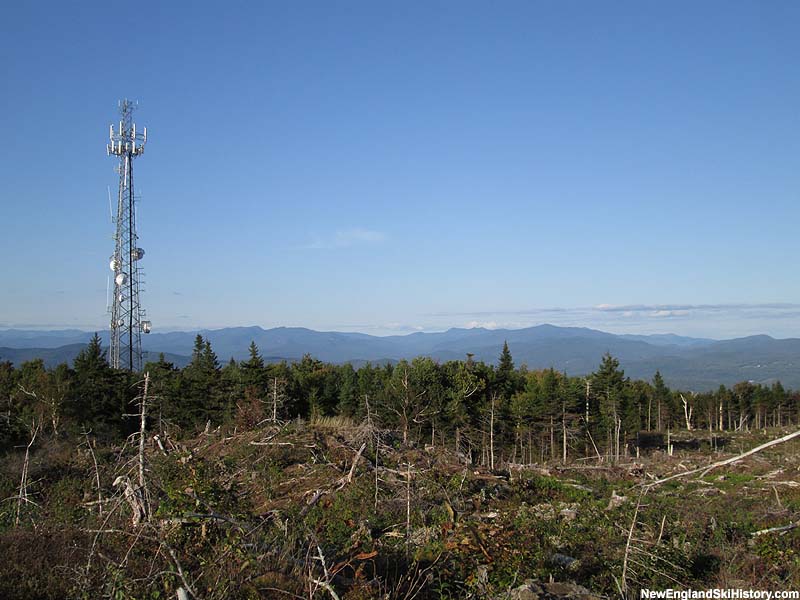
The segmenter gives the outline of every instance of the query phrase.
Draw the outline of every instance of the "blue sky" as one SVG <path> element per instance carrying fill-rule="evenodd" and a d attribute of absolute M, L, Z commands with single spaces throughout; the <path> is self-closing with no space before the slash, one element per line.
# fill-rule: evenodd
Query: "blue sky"
<path fill-rule="evenodd" d="M 135 167 L 140 243 L 146 249 L 144 305 L 157 330 L 259 324 L 384 333 L 474 325 L 520 327 L 544 322 L 591 326 L 617 332 L 673 332 L 718 338 L 765 332 L 779 337 L 800 336 L 799 205 L 800 95 L 800 4 L 793 2 L 480 2 L 98 3 L 11 3 L 0 26 L 0 121 L 4 141 L 0 146 L 0 326 L 105 327 L 107 257 L 113 252 L 106 187 L 115 188 L 114 160 L 105 155 L 105 140 L 120 97 L 139 100 L 136 123 L 148 127 L 148 148 Z"/>

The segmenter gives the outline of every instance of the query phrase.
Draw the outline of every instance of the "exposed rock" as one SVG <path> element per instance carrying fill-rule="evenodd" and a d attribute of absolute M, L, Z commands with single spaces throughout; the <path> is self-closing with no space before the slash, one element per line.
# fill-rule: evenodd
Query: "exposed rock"
<path fill-rule="evenodd" d="M 601 596 L 594 594 L 587 589 L 579 585 L 565 582 L 538 583 L 532 580 L 526 580 L 523 584 L 500 596 L 498 600 L 599 600 Z"/>
<path fill-rule="evenodd" d="M 509 600 L 540 600 L 540 595 L 534 591 L 530 586 L 523 585 L 510 591 L 506 597 Z"/>
<path fill-rule="evenodd" d="M 574 571 L 578 569 L 580 565 L 580 561 L 573 557 L 564 554 L 558 553 L 554 553 L 550 558 L 551 563 L 556 566 L 561 567 L 570 571 Z"/>

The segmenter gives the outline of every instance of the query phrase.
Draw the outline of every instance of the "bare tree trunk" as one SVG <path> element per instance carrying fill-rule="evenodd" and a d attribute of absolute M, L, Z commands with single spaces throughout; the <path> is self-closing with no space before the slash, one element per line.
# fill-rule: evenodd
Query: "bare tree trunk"
<path fill-rule="evenodd" d="M 34 421 L 31 425 L 31 438 L 26 447 L 20 482 L 15 520 L 15 527 L 19 527 L 21 519 L 22 506 L 30 501 L 27 494 L 28 482 L 28 477 L 30 450 L 35 441 L 40 428 L 40 425 Z"/>
<path fill-rule="evenodd" d="M 562 461 L 565 465 L 567 462 L 567 437 L 566 420 L 565 403 L 562 402 Z"/>
<path fill-rule="evenodd" d="M 489 455 L 490 469 L 494 470 L 495 466 L 494 461 L 494 425 L 495 411 L 496 395 L 494 392 L 491 396 L 490 425 L 489 440 Z"/>
<path fill-rule="evenodd" d="M 530 428 L 528 430 L 528 453 L 529 455 L 528 460 L 528 464 L 533 464 L 534 460 L 533 450 L 532 437 L 532 432 Z"/>
<path fill-rule="evenodd" d="M 517 452 L 517 447 L 519 435 L 518 429 L 516 429 L 515 432 L 514 442 L 512 454 L 510 460 L 511 463 L 515 463 L 516 456 Z"/>
<path fill-rule="evenodd" d="M 692 417 L 693 407 L 689 407 L 688 403 L 683 394 L 680 394 L 683 406 L 686 425 L 687 431 L 691 431 L 692 429 L 691 421 Z"/>
<path fill-rule="evenodd" d="M 668 426 L 667 431 L 667 448 L 666 448 L 668 456 L 672 456 L 673 454 L 673 448 L 671 442 L 671 436 L 670 429 Z"/>
<path fill-rule="evenodd" d="M 589 380 L 587 380 L 586 383 L 585 407 L 585 420 L 587 428 L 589 424 L 590 410 L 590 400 L 589 402 L 591 385 Z"/>
<path fill-rule="evenodd" d="M 410 517 L 411 511 L 410 507 L 411 503 L 411 465 L 409 462 L 407 465 L 407 490 L 407 494 L 406 527 L 406 544 L 407 552 L 410 543 L 411 535 L 411 526 Z"/>
<path fill-rule="evenodd" d="M 377 514 L 378 508 L 379 481 L 378 471 L 379 473 L 379 441 L 376 433 L 375 442 L 375 477 L 374 500 L 374 507 Z"/>
<path fill-rule="evenodd" d="M 590 404 L 589 400 L 590 394 L 590 382 L 587 378 L 586 384 L 585 407 L 585 425 L 587 437 L 591 438 L 589 422 L 590 412 Z M 588 445 L 585 446 L 587 457 L 589 453 Z"/>
<path fill-rule="evenodd" d="M 139 485 L 144 495 L 146 491 L 145 472 L 145 452 L 147 396 L 149 384 L 149 373 L 145 373 L 143 393 L 140 400 L 140 421 L 139 444 L 138 462 L 139 468 Z"/>
<path fill-rule="evenodd" d="M 657 431 L 661 432 L 662 430 L 661 412 L 661 401 L 659 398 L 657 405 Z"/>
<path fill-rule="evenodd" d="M 146 484 L 145 471 L 145 450 L 147 409 L 149 382 L 149 372 L 146 372 L 144 378 L 143 392 L 140 399 L 140 423 L 139 440 L 138 463 L 138 478 L 139 488 L 138 492 L 141 500 L 142 515 L 145 520 L 149 519 L 150 513 L 150 509 L 149 496 Z"/>
<path fill-rule="evenodd" d="M 277 423 L 277 406 L 278 384 L 278 378 L 274 376 L 273 381 L 273 402 L 272 421 Z"/>
<path fill-rule="evenodd" d="M 102 490 L 100 481 L 98 465 L 91 441 L 89 437 L 89 432 L 88 431 L 84 434 L 86 437 L 86 443 L 93 461 L 95 474 L 95 479 L 98 495 L 98 507 L 99 513 L 102 517 L 103 511 L 103 505 Z"/>

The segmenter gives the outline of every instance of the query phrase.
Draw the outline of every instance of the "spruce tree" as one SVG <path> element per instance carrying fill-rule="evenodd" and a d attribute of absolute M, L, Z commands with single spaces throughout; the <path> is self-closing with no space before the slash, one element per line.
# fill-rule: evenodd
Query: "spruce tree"
<path fill-rule="evenodd" d="M 126 394 L 122 386 L 126 384 L 128 378 L 125 373 L 115 373 L 109 365 L 99 336 L 96 332 L 89 343 L 74 360 L 75 380 L 70 392 L 66 410 L 74 422 L 84 427 L 92 428 L 96 434 L 111 435 L 121 431 L 122 416 L 126 411 Z"/>
<path fill-rule="evenodd" d="M 656 430 L 662 430 L 669 425 L 671 414 L 671 393 L 669 389 L 666 385 L 660 372 L 657 370 L 653 378 L 653 396 L 654 412 L 653 419 Z"/>
<path fill-rule="evenodd" d="M 266 374 L 264 361 L 255 342 L 251 341 L 249 348 L 249 359 L 241 363 L 242 381 L 244 387 L 254 387 L 254 393 L 258 396 L 263 396 L 266 391 L 267 378 Z"/>
<path fill-rule="evenodd" d="M 498 374 L 507 378 L 514 374 L 514 363 L 506 340 L 504 343 L 499 362 L 498 369 Z"/>
<path fill-rule="evenodd" d="M 495 388 L 500 393 L 503 398 L 509 398 L 514 392 L 516 387 L 515 382 L 515 372 L 513 359 L 508 347 L 507 342 L 504 342 L 503 348 L 499 360 L 498 366 L 494 380 Z"/>

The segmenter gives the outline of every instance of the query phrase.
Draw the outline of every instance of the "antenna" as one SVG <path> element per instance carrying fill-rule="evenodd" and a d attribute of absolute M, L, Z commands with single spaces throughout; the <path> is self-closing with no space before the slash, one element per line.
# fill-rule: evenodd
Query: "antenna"
<path fill-rule="evenodd" d="M 145 133 L 138 133 L 131 117 L 136 104 L 126 99 L 119 102 L 120 120 L 116 129 L 114 124 L 110 125 L 107 153 L 118 157 L 119 188 L 117 205 L 114 254 L 110 257 L 109 266 L 114 275 L 114 288 L 110 327 L 111 331 L 110 358 L 112 368 L 140 371 L 142 364 L 141 334 L 151 331 L 150 321 L 145 320 L 145 311 L 141 308 L 139 294 L 141 271 L 138 264 L 144 256 L 144 250 L 138 246 L 138 235 L 136 229 L 136 197 L 134 193 L 133 174 L 133 160 L 143 154 L 146 140 Z"/>

